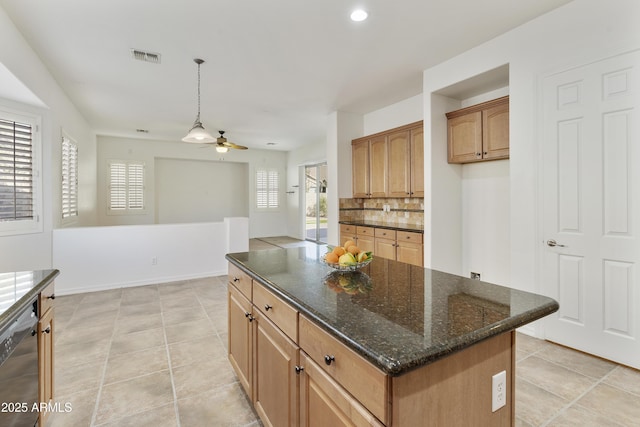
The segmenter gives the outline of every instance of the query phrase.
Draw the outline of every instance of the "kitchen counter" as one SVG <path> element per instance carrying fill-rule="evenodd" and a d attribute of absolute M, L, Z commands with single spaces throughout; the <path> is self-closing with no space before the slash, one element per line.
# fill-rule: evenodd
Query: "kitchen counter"
<path fill-rule="evenodd" d="M 55 277 L 59 274 L 59 270 L 37 270 L 35 271 L 12 272 L 0 273 L 0 329 L 4 328 L 9 320 L 26 307 L 33 302 L 43 289 L 54 280 Z"/>
<path fill-rule="evenodd" d="M 432 363 L 557 311 L 559 306 L 555 300 L 539 295 L 377 257 L 359 272 L 341 274 L 319 261 L 326 251 L 324 245 L 316 248 L 292 248 L 228 254 L 227 259 L 333 336 L 390 376 L 399 376 L 418 368 Z"/>
<path fill-rule="evenodd" d="M 378 228 L 382 228 L 391 230 L 424 233 L 424 229 L 423 226 L 408 224 L 401 225 L 375 221 L 353 220 L 342 220 L 338 222 L 340 224 L 373 227 Z"/>

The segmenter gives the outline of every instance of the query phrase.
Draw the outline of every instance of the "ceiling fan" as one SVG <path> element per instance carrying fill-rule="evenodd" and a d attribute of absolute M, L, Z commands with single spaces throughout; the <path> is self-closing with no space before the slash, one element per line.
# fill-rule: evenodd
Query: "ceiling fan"
<path fill-rule="evenodd" d="M 229 148 L 244 150 L 248 149 L 248 147 L 236 144 L 228 141 L 224 136 L 225 131 L 219 130 L 220 136 L 213 142 L 205 143 L 208 145 L 215 145 L 216 151 L 223 153 L 227 152 Z"/>

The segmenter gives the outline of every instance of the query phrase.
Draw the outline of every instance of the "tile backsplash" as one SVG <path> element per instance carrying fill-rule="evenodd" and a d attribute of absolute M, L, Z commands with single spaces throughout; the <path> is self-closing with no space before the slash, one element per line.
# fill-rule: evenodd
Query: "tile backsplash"
<path fill-rule="evenodd" d="M 345 198 L 339 200 L 339 220 L 344 221 L 366 221 L 386 223 L 390 225 L 405 225 L 424 226 L 424 198 L 383 198 L 361 199 Z"/>

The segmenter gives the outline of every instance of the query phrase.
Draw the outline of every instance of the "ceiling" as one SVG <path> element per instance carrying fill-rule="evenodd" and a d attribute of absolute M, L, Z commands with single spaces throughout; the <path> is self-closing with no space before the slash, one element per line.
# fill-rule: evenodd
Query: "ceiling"
<path fill-rule="evenodd" d="M 106 135 L 177 141 L 187 133 L 197 113 L 197 68 L 193 60 L 197 57 L 206 60 L 201 69 L 201 121 L 211 134 L 222 128 L 230 141 L 251 147 L 286 151 L 303 145 L 324 142 L 327 116 L 335 110 L 364 114 L 422 92 L 422 71 L 566 3 L 571 0 L 325 0 L 312 2 L 301 0 L 240 1 L 226 0 L 189 0 L 160 2 L 152 0 L 112 0 L 99 2 L 82 0 L 0 0 L 3 8 L 98 135 Z M 162 55 L 159 65 L 132 59 L 131 48 Z M 365 22 L 351 22 L 348 14 L 359 5 L 370 13 Z"/>

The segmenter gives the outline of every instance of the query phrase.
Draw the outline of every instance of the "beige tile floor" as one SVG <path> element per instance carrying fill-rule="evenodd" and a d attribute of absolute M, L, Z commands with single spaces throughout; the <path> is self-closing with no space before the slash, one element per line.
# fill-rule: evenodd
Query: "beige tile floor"
<path fill-rule="evenodd" d="M 225 276 L 60 297 L 56 299 L 56 402 L 71 404 L 71 412 L 52 414 L 47 427 L 121 426 L 261 426 L 242 391 L 226 358 L 227 327 L 226 280 Z M 517 426 L 640 426 L 640 372 L 518 333 L 516 404 Z"/>

